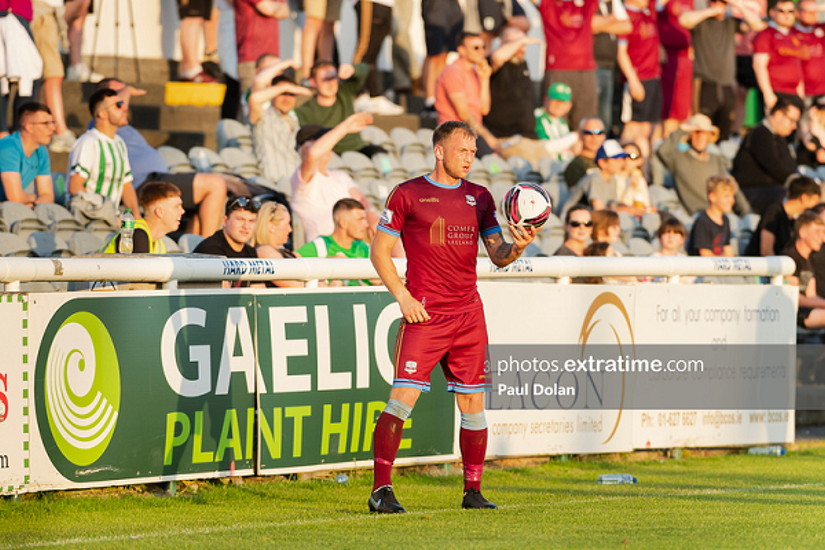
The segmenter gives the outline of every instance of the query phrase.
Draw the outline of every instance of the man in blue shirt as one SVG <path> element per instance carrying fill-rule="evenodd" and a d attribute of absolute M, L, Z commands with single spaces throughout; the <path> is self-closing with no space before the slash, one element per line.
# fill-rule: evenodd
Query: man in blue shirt
<path fill-rule="evenodd" d="M 21 130 L 0 140 L 0 201 L 11 201 L 33 206 L 41 203 L 54 202 L 54 193 L 50 170 L 49 154 L 46 149 L 55 131 L 55 121 L 48 107 L 39 103 L 31 102 L 22 105 L 17 112 Z"/>

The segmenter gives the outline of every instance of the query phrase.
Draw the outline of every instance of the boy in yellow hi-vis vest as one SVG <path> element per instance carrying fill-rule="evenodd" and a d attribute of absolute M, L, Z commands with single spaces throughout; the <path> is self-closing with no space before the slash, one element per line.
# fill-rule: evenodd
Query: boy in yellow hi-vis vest
<path fill-rule="evenodd" d="M 144 218 L 135 221 L 133 241 L 133 253 L 152 253 L 162 254 L 167 252 L 162 239 L 165 235 L 178 229 L 184 210 L 182 206 L 181 192 L 175 185 L 165 182 L 150 182 L 141 186 L 138 198 L 140 204 L 144 212 Z M 120 235 L 116 233 L 103 249 L 103 253 L 114 253 L 118 251 Z"/>

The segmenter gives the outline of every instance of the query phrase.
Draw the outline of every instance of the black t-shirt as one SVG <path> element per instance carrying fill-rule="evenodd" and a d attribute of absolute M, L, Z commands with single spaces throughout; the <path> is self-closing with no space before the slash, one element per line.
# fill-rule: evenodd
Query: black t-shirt
<path fill-rule="evenodd" d="M 216 233 L 200 242 L 193 252 L 199 254 L 204 254 L 220 256 L 224 256 L 228 258 L 246 258 L 255 259 L 257 256 L 255 249 L 245 243 L 242 251 L 237 251 L 232 248 L 225 237 L 223 230 L 218 230 Z"/>
<path fill-rule="evenodd" d="M 816 291 L 818 297 L 825 297 L 825 245 L 818 251 L 812 252 L 809 257 L 810 264 L 811 264 L 816 282 Z"/>
<path fill-rule="evenodd" d="M 691 230 L 688 254 L 692 256 L 698 256 L 701 249 L 710 249 L 717 257 L 722 255 L 724 246 L 730 244 L 730 225 L 727 216 L 723 215 L 723 222 L 721 226 L 715 222 L 708 216 L 705 210 L 696 219 Z"/>
<path fill-rule="evenodd" d="M 793 276 L 798 278 L 799 282 L 799 292 L 804 293 L 810 280 L 814 275 L 814 267 L 811 258 L 803 258 L 797 248 L 795 242 L 790 242 L 782 252 L 793 259 L 795 263 L 795 269 Z"/>
<path fill-rule="evenodd" d="M 707 19 L 698 24 L 692 31 L 693 44 L 695 55 L 693 70 L 694 76 L 706 82 L 710 82 L 725 86 L 734 86 L 736 74 L 735 36 L 740 24 L 739 20 L 727 17 L 723 20 L 712 18 Z"/>
<path fill-rule="evenodd" d="M 793 228 L 793 222 L 789 219 L 785 210 L 783 204 L 773 203 L 766 210 L 761 218 L 757 228 L 753 234 L 745 252 L 745 256 L 760 256 L 761 237 L 761 233 L 763 229 L 773 234 L 775 238 L 773 252 L 777 255 L 781 254 L 786 245 L 791 241 Z"/>
<path fill-rule="evenodd" d="M 534 110 L 536 106 L 534 92 L 534 88 L 526 61 L 518 64 L 507 62 L 490 77 L 490 86 L 491 108 L 489 114 L 483 118 L 483 124 L 495 137 L 500 138 L 518 135 L 531 139 L 538 139 L 535 129 L 536 125 Z"/>

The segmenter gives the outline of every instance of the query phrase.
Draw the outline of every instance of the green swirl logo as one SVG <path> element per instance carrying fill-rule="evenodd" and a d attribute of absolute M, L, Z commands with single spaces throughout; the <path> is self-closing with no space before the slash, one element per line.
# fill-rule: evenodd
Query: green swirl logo
<path fill-rule="evenodd" d="M 117 357 L 112 339 L 102 322 L 93 314 L 86 312 L 77 312 L 65 320 L 53 338 L 46 361 L 44 392 L 47 417 L 51 432 L 58 447 L 66 459 L 78 466 L 86 466 L 96 461 L 106 450 L 114 432 L 120 410 L 120 375 Z"/>

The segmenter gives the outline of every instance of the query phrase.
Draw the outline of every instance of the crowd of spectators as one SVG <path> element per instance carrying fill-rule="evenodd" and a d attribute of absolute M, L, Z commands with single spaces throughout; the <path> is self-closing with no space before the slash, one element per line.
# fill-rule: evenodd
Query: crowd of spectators
<path fill-rule="evenodd" d="M 686 216 L 697 216 L 690 229 L 671 227 L 659 235 L 663 253 L 673 254 L 677 234 L 694 254 L 729 255 L 727 213 L 757 213 L 764 218 L 748 250 L 753 254 L 776 253 L 793 238 L 789 227 L 818 197 L 819 182 L 809 178 L 803 192 L 787 182 L 804 165 L 814 170 L 825 163 L 825 31 L 818 19 L 824 8 L 813 0 L 712 0 L 703 5 L 693 0 L 535 0 L 544 31 L 544 79 L 535 86 L 526 59 L 527 49 L 541 45 L 519 0 L 469 0 L 462 5 L 455 0 L 423 0 L 422 7 L 427 53 L 422 72 L 408 62 L 402 91 L 423 94 L 425 108 L 434 110 L 439 121 L 462 120 L 479 134 L 477 155 L 525 158 L 537 171 L 544 160 L 558 164 L 558 181 L 567 187 L 563 210 L 566 239 L 559 253 L 584 255 L 589 242 L 604 240 L 589 228 L 608 211 L 640 217 L 657 210 L 647 185 L 666 173 Z M 156 234 L 172 232 L 173 208 L 154 208 L 156 202 L 174 198 L 185 212 L 186 231 L 209 237 L 199 248 L 231 254 L 291 257 L 290 220 L 299 219 L 315 255 L 347 254 L 354 241 L 368 243 L 379 217 L 376 206 L 346 173 L 329 168 L 333 155 L 353 151 L 372 157 L 389 152 L 380 145 L 367 143 L 360 134 L 379 115 L 398 115 L 405 109 L 390 100 L 393 86 L 376 65 L 380 45 L 392 34 L 393 18 L 409 17 L 408 0 L 356 1 L 358 39 L 353 64 L 337 62 L 333 25 L 340 17 L 340 1 L 307 2 L 299 62 L 279 58 L 279 21 L 290 17 L 290 5 L 280 0 L 179 1 L 181 53 L 179 79 L 199 84 L 223 80 L 228 90 L 224 112 L 250 125 L 254 155 L 268 182 L 290 181 L 290 200 L 274 192 L 278 206 L 264 209 L 256 249 L 248 245 L 260 206 L 252 197 L 273 192 L 272 188 L 229 174 L 174 174 L 128 119 L 130 98 L 145 91 L 89 70 L 80 56 L 83 21 L 94 6 L 90 0 L 0 0 L 2 59 L 7 73 L 0 83 L 0 196 L 29 206 L 58 200 L 92 220 L 123 207 L 132 209 L 151 251 L 158 251 Z M 91 123 L 79 138 L 66 126 L 62 90 L 64 79 L 98 82 L 88 102 Z M 50 166 L 47 150 L 69 153 L 67 197 L 55 193 L 50 174 L 63 168 Z M 746 96 L 758 105 L 752 129 L 741 123 Z M 222 47 L 221 19 L 229 17 L 235 49 Z M 347 221 L 354 211 L 367 224 L 363 234 Z M 612 247 L 599 246 L 590 254 L 614 256 Z M 61 58 L 61 36 L 67 43 L 68 63 Z M 196 50 L 203 31 L 206 52 Z M 727 156 L 720 151 L 719 141 L 729 144 Z M 159 181 L 175 188 L 156 191 Z M 765 234 L 778 227 L 778 239 Z"/>

